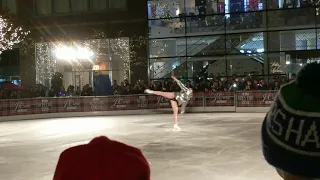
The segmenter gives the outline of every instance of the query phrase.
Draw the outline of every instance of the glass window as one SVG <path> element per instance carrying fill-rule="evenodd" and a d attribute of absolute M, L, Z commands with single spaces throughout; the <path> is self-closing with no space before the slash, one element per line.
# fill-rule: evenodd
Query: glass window
<path fill-rule="evenodd" d="M 127 0 L 109 0 L 109 8 L 112 9 L 125 9 L 127 5 Z"/>
<path fill-rule="evenodd" d="M 74 12 L 83 12 L 88 11 L 88 6 L 87 2 L 88 4 L 87 0 L 71 0 L 71 10 Z"/>
<path fill-rule="evenodd" d="M 202 60 L 202 66 L 198 67 L 193 64 L 193 71 L 199 71 L 198 69 L 203 72 L 204 68 L 206 68 L 208 77 L 218 77 L 222 76 L 223 77 L 227 76 L 226 71 L 226 62 L 225 57 L 203 57 Z M 221 81 L 221 79 L 217 79 L 215 80 Z M 216 90 L 218 90 L 217 88 Z M 221 90 L 223 90 L 222 88 Z M 221 84 L 220 85 L 221 87 Z"/>
<path fill-rule="evenodd" d="M 212 55 L 225 54 L 225 36 L 223 35 L 218 35 L 216 36 L 206 36 L 188 37 L 187 40 L 187 46 L 186 50 L 187 52 L 187 56 L 205 56 Z"/>
<path fill-rule="evenodd" d="M 275 53 L 269 53 L 267 57 L 268 57 L 269 67 L 269 73 L 272 74 L 286 74 L 287 61 L 287 59 L 289 63 L 290 61 L 290 55 L 286 57 L 285 52 L 279 52 Z"/>
<path fill-rule="evenodd" d="M 106 10 L 107 8 L 107 0 L 90 0 L 91 10 L 93 11 L 97 11 Z"/>
<path fill-rule="evenodd" d="M 52 14 L 52 0 L 37 0 L 35 1 L 36 3 L 36 14 L 39 15 L 47 15 Z"/>
<path fill-rule="evenodd" d="M 12 13 L 16 13 L 16 0 L 2 0 L 2 7 L 3 9 L 7 9 Z"/>
<path fill-rule="evenodd" d="M 269 0 L 267 4 L 268 8 L 269 9 L 276 9 L 284 7 L 283 6 L 283 0 L 271 0 L 270 2 Z"/>
<path fill-rule="evenodd" d="M 199 15 L 199 8 L 200 10 L 199 5 L 201 6 L 199 2 L 200 1 L 190 0 L 185 0 L 184 3 L 185 3 L 186 15 L 192 16 L 196 16 Z M 215 14 L 219 13 L 217 11 L 217 7 L 214 6 L 218 4 L 216 3 L 214 3 L 210 1 L 211 2 L 207 2 L 211 4 L 213 3 L 213 10 L 215 13 Z M 212 14 L 214 13 L 210 13 L 208 14 Z"/>
<path fill-rule="evenodd" d="M 183 17 L 187 15 L 184 12 L 184 1 L 177 1 L 159 0 L 153 0 L 148 2 L 148 15 L 149 19 L 167 18 L 174 17 Z M 110 0 L 113 1 L 118 1 L 116 0 Z"/>
<path fill-rule="evenodd" d="M 316 37 L 317 35 L 316 43 L 316 47 L 317 45 L 316 49 L 320 49 L 320 29 L 316 29 Z"/>
<path fill-rule="evenodd" d="M 251 33 L 246 35 L 249 35 L 245 37 L 249 37 L 246 39 L 242 39 L 244 40 L 239 42 L 239 43 L 234 50 L 238 53 L 250 54 L 261 53 L 265 52 L 264 41 L 264 33 L 262 32 L 258 32 L 260 33 Z"/>
<path fill-rule="evenodd" d="M 317 44 L 316 31 L 315 29 L 309 29 L 305 30 L 285 31 L 268 32 L 268 51 L 285 51 L 304 50 L 309 50 L 316 49 Z"/>
<path fill-rule="evenodd" d="M 264 52 L 264 40 L 263 33 L 259 32 L 261 33 L 253 33 L 233 34 L 228 34 L 226 37 L 226 46 L 227 50 L 226 50 L 228 54 L 240 54 L 238 53 L 245 54 L 251 54 Z"/>
<path fill-rule="evenodd" d="M 246 0 L 245 3 L 244 10 L 247 11 L 258 11 L 263 9 L 263 5 L 265 2 L 265 0 Z"/>
<path fill-rule="evenodd" d="M 174 37 L 185 36 L 185 22 L 183 19 L 177 18 L 173 18 L 175 19 L 167 19 L 149 20 L 148 26 L 149 24 L 149 37 L 152 38 L 163 38 Z"/>
<path fill-rule="evenodd" d="M 60 14 L 65 13 L 69 13 L 70 11 L 70 4 L 68 0 L 54 0 L 54 12 L 59 14 L 62 13 Z"/>
<path fill-rule="evenodd" d="M 210 15 L 208 16 L 191 16 L 186 18 L 186 30 L 188 35 L 192 35 L 194 36 L 198 35 L 217 34 L 223 34 L 225 31 L 225 16 L 223 15 Z"/>
<path fill-rule="evenodd" d="M 269 29 L 277 29 L 285 27 L 288 29 L 293 28 L 291 29 L 301 28 L 301 26 L 311 25 L 312 26 L 315 24 L 316 20 L 315 12 L 315 8 L 301 8 L 299 9 L 285 9 L 270 11 L 267 12 L 267 20 Z"/>
<path fill-rule="evenodd" d="M 258 75 L 267 74 L 267 72 L 264 72 L 264 60 L 263 56 L 251 56 L 254 54 L 239 54 L 235 55 L 229 55 L 225 58 L 227 58 L 227 75 L 230 76 L 236 75 L 238 77 L 242 77 L 244 78 L 250 74 L 251 76 Z"/>
<path fill-rule="evenodd" d="M 161 58 L 151 59 L 149 60 L 150 64 L 150 71 L 151 79 L 155 79 L 166 78 L 170 77 L 172 74 L 173 71 L 175 75 L 179 72 L 182 73 L 180 72 L 186 69 L 184 68 L 183 68 L 186 64 L 187 62 L 186 57 L 177 57 L 175 58 Z"/>
<path fill-rule="evenodd" d="M 262 12 L 248 12 L 244 13 L 231 14 L 230 17 L 231 18 L 227 18 L 226 23 L 226 28 L 228 32 L 232 32 L 233 33 L 238 32 L 238 33 L 247 31 L 251 31 L 256 29 L 257 31 L 261 28 L 263 28 L 263 23 Z"/>
<path fill-rule="evenodd" d="M 306 1 L 292 0 L 270 0 L 272 1 L 268 1 L 267 4 L 269 9 L 279 9 L 284 8 L 286 9 L 291 8 L 295 8 L 306 7 L 311 6 Z"/>
<path fill-rule="evenodd" d="M 150 57 L 154 58 L 161 57 L 168 57 L 185 56 L 186 54 L 186 39 L 184 38 L 172 38 L 170 39 L 156 39 L 150 40 L 149 44 L 150 46 Z"/>

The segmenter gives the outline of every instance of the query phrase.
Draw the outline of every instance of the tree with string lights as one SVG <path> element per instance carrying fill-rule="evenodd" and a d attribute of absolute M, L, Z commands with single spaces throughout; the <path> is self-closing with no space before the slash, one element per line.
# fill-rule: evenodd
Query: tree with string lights
<path fill-rule="evenodd" d="M 13 48 L 27 37 L 30 32 L 24 28 L 22 24 L 19 23 L 19 22 L 13 14 L 10 14 L 8 10 L 0 10 L 0 54 L 4 51 L 9 50 Z"/>

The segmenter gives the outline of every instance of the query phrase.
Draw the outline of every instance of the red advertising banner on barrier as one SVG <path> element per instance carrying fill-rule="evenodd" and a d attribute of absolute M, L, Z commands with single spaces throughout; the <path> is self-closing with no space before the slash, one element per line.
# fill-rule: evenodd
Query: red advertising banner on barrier
<path fill-rule="evenodd" d="M 204 94 L 205 100 L 205 107 L 220 106 L 235 106 L 235 93 L 233 92 L 213 92 L 211 93 L 206 93 Z"/>
<path fill-rule="evenodd" d="M 7 101 L 3 100 L 1 101 L 0 102 L 0 117 L 3 116 L 8 116 L 9 114 L 8 115 L 8 110 L 10 107 L 10 103 Z"/>
<path fill-rule="evenodd" d="M 187 106 L 190 107 L 203 107 L 204 98 L 203 93 L 194 93 L 193 96 L 189 102 Z"/>
<path fill-rule="evenodd" d="M 98 111 L 108 111 L 108 98 L 106 97 L 86 97 L 84 98 L 83 99 L 83 103 L 82 110 L 83 112 Z"/>
<path fill-rule="evenodd" d="M 112 111 L 150 109 L 171 108 L 170 100 L 161 96 L 147 95 L 141 94 L 143 95 L 121 96 L 97 97 L 76 97 L 54 98 L 42 98 L 26 99 L 4 100 L 0 101 L 0 116 L 22 115 L 31 114 L 53 113 L 66 112 L 79 112 L 102 111 Z M 188 104 L 188 107 L 214 107 L 218 106 L 223 107 L 227 106 L 248 107 L 268 107 L 272 103 L 277 92 L 275 91 L 244 91 L 242 92 L 223 92 L 201 93 L 195 93 Z"/>
<path fill-rule="evenodd" d="M 152 103 L 150 101 L 151 96 L 147 95 L 138 95 L 136 100 L 137 108 L 138 109 L 151 109 L 152 107 Z"/>
<path fill-rule="evenodd" d="M 82 112 L 83 110 L 83 98 L 77 97 L 73 98 L 64 98 L 58 99 L 58 112 Z"/>
<path fill-rule="evenodd" d="M 277 91 L 259 91 L 257 92 L 236 92 L 237 94 L 237 107 L 269 107 L 273 101 Z"/>
<path fill-rule="evenodd" d="M 8 115 L 23 115 L 32 114 L 32 108 L 33 108 L 32 104 L 32 100 L 28 99 L 20 99 L 16 100 L 13 100 L 9 101 L 10 106 L 9 106 L 8 110 L 7 108 Z"/>
<path fill-rule="evenodd" d="M 169 99 L 159 96 L 155 96 L 151 95 L 153 96 L 149 96 L 150 102 L 150 106 L 153 108 L 151 109 L 166 108 L 171 108 L 170 102 Z"/>
<path fill-rule="evenodd" d="M 136 98 L 138 97 L 134 96 L 111 96 L 113 97 L 108 97 L 108 110 L 133 110 L 137 109 Z"/>
<path fill-rule="evenodd" d="M 32 110 L 33 114 L 51 113 L 53 113 L 57 112 L 57 109 L 58 99 L 54 99 L 46 98 L 48 99 L 37 98 L 32 100 L 32 106 L 33 104 Z"/>

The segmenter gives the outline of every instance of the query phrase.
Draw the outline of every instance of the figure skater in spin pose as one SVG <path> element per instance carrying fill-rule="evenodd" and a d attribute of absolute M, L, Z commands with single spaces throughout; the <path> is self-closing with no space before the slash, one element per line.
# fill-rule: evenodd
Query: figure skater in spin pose
<path fill-rule="evenodd" d="M 177 77 L 172 76 L 171 78 L 176 82 L 181 89 L 181 91 L 179 92 L 169 92 L 155 91 L 148 89 L 145 90 L 145 93 L 158 95 L 169 99 L 170 101 L 173 112 L 174 126 L 174 130 L 176 131 L 180 131 L 181 129 L 178 125 L 178 106 L 181 106 L 182 104 L 182 108 L 181 112 L 184 113 L 185 111 L 186 104 L 188 103 L 192 96 L 193 91 L 191 88 L 187 88 L 183 83 L 176 78 Z"/>

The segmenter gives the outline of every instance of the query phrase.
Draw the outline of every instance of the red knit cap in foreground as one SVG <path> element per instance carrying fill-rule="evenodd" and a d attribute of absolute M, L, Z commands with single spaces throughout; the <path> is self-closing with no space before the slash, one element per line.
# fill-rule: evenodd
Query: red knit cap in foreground
<path fill-rule="evenodd" d="M 139 149 L 127 145 L 116 141 L 111 140 L 103 136 L 95 138 L 88 144 L 70 148 L 61 153 L 55 172 L 53 180 L 150 180 L 150 168 L 148 162 Z"/>

